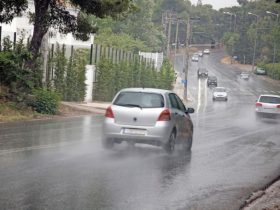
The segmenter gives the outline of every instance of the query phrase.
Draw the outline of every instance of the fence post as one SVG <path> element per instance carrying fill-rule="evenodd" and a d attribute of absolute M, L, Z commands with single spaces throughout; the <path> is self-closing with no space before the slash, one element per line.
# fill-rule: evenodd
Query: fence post
<path fill-rule="evenodd" d="M 53 64 L 54 50 L 54 44 L 52 44 L 51 47 L 51 62 L 52 60 L 51 65 L 51 81 L 54 77 L 54 69 Z"/>
<path fill-rule="evenodd" d="M 112 46 L 112 53 L 111 51 L 112 55 L 112 62 L 114 65 L 115 61 L 115 50 Z"/>
<path fill-rule="evenodd" d="M 2 26 L 0 26 L 0 53 L 2 49 Z"/>
<path fill-rule="evenodd" d="M 116 63 L 120 62 L 119 61 L 119 49 L 116 49 Z"/>
<path fill-rule="evenodd" d="M 99 46 L 96 44 L 94 45 L 95 49 L 94 61 L 95 65 L 97 63 L 98 49 L 97 47 Z"/>
<path fill-rule="evenodd" d="M 16 43 L 16 32 L 14 32 L 13 46 L 13 47 L 15 51 Z"/>
<path fill-rule="evenodd" d="M 93 53 L 93 44 L 91 44 L 90 55 L 90 62 L 89 60 L 90 65 L 92 65 L 92 61 Z"/>
<path fill-rule="evenodd" d="M 99 54 L 98 58 L 98 62 L 102 56 L 102 45 L 99 45 L 99 53 L 98 56 Z"/>

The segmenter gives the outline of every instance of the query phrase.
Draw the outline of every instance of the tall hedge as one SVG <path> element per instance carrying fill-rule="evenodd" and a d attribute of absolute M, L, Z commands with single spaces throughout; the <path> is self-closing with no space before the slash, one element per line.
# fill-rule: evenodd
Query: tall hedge
<path fill-rule="evenodd" d="M 96 87 L 94 90 L 94 99 L 102 101 L 111 101 L 115 94 L 120 90 L 124 88 L 133 87 L 157 88 L 168 89 L 172 89 L 172 87 L 175 75 L 174 69 L 168 60 L 164 60 L 163 64 L 160 70 L 158 71 L 150 64 L 144 63 L 141 59 L 137 58 L 132 61 L 123 61 L 114 65 L 109 59 L 102 58 L 97 65 L 97 82 Z"/>
<path fill-rule="evenodd" d="M 268 76 L 274 79 L 279 80 L 280 80 L 280 63 L 270 64 L 272 63 L 264 65 L 265 70 L 266 69 Z"/>

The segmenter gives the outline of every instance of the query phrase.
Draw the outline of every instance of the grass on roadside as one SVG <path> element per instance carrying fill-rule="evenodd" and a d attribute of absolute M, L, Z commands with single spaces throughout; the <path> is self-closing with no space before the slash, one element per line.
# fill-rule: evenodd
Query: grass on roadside
<path fill-rule="evenodd" d="M 42 115 L 34 111 L 33 111 L 29 108 L 24 108 L 18 107 L 15 103 L 11 102 L 1 102 L 0 100 L 0 122 L 8 122 L 22 120 L 34 119 L 42 117 Z"/>

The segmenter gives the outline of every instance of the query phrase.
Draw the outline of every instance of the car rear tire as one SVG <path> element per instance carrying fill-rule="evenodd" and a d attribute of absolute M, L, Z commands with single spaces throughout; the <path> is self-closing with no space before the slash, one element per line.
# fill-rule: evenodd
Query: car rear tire
<path fill-rule="evenodd" d="M 112 149 L 114 147 L 114 143 L 113 139 L 108 138 L 104 138 L 102 141 L 102 144 L 105 149 Z"/>
<path fill-rule="evenodd" d="M 189 151 L 191 150 L 192 146 L 193 139 L 192 136 L 190 136 L 186 143 L 184 145 L 184 151 L 188 152 Z"/>
<path fill-rule="evenodd" d="M 175 148 L 176 136 L 176 132 L 173 130 L 170 136 L 168 141 L 164 146 L 165 151 L 169 154 L 172 154 Z"/>

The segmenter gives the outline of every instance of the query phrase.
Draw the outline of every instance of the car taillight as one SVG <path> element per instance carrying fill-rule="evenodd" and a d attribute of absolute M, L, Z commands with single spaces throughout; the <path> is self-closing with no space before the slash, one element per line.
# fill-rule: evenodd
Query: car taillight
<path fill-rule="evenodd" d="M 276 108 L 280 108 L 280 104 L 276 106 L 278 107 Z"/>
<path fill-rule="evenodd" d="M 262 105 L 262 103 L 258 102 L 256 104 L 257 107 L 261 107 Z"/>
<path fill-rule="evenodd" d="M 171 118 L 171 114 L 169 110 L 170 109 L 166 109 L 164 110 L 163 110 L 157 120 L 158 121 L 169 121 Z"/>
<path fill-rule="evenodd" d="M 106 110 L 105 117 L 110 118 L 114 118 L 114 116 L 111 106 L 109 106 Z"/>

